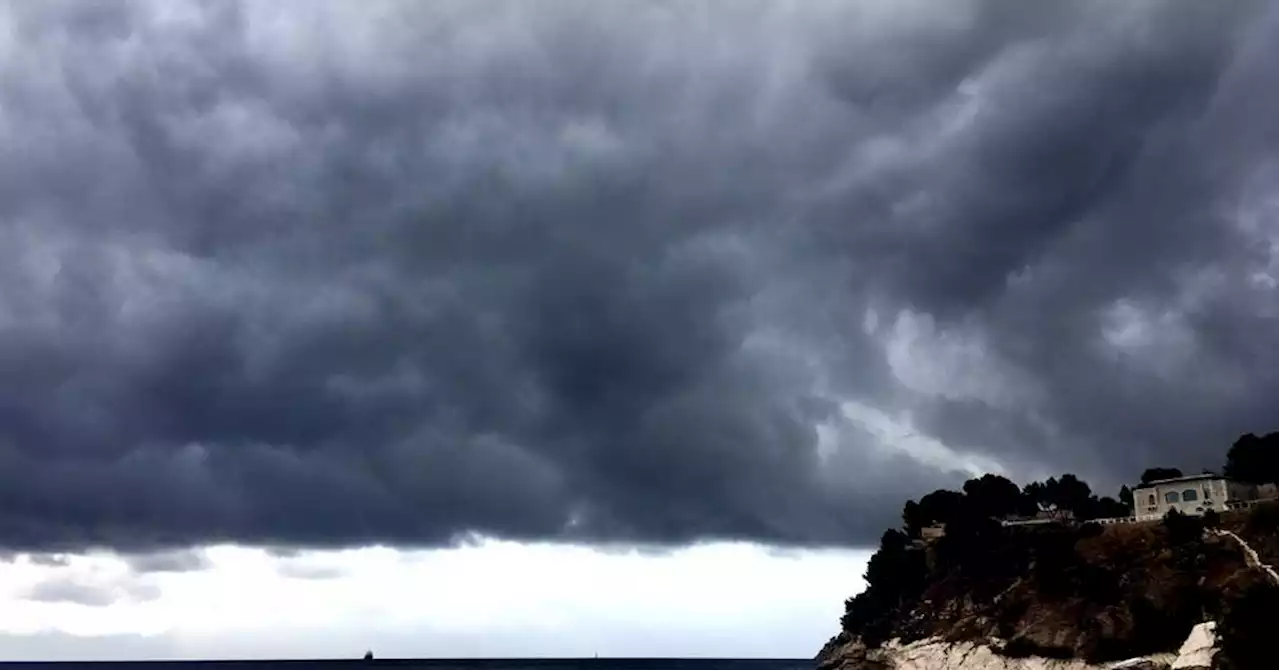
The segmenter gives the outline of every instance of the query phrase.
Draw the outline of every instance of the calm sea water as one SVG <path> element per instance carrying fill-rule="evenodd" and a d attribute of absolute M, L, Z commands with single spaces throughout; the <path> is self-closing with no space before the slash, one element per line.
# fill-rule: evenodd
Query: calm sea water
<path fill-rule="evenodd" d="M 34 663 L 26 662 L 0 663 L 0 670 L 305 670 L 311 668 L 323 670 L 653 670 L 813 670 L 814 662 L 808 659 L 776 660 L 744 659 L 494 659 L 438 660 L 387 659 L 374 661 L 352 660 L 222 661 L 84 662 L 54 662 Z"/>

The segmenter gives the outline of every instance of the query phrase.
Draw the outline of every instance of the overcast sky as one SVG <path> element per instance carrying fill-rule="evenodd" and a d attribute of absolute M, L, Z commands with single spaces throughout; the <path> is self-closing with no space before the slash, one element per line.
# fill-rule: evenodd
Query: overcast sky
<path fill-rule="evenodd" d="M 1074 471 L 1107 495 L 1149 466 L 1216 467 L 1237 435 L 1277 428 L 1277 10 L 1274 2 L 936 0 L 645 2 L 0 1 L 0 657 L 311 656 L 359 654 L 371 643 L 394 655 L 811 655 L 831 632 L 881 530 L 897 521 L 903 501 L 985 471 L 1025 480 Z"/>

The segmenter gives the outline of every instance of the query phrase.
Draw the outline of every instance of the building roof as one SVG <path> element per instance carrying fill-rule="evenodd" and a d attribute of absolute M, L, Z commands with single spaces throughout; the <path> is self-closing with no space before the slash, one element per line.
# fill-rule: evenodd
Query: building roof
<path fill-rule="evenodd" d="M 1187 482 L 1191 481 L 1225 479 L 1222 475 L 1211 473 L 1203 473 L 1199 474 L 1151 481 L 1145 484 L 1139 484 L 1134 490 L 1145 488 L 1151 488 L 1163 484 Z"/>

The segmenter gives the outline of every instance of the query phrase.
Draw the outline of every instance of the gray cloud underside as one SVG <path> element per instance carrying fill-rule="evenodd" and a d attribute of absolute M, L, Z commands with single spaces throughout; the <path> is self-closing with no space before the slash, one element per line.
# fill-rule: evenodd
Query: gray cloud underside
<path fill-rule="evenodd" d="M 902 499 L 963 478 L 955 466 L 900 447 L 903 433 L 1024 476 L 1069 470 L 1115 484 L 1151 465 L 1214 466 L 1239 432 L 1275 429 L 1277 400 L 1276 223 L 1276 7 L 1265 2 L 679 3 L 165 2 L 151 3 L 6 3 L 0 16 L 0 320 L 0 545 L 31 551 L 110 546 L 127 552 L 226 541 L 282 546 L 441 545 L 473 532 L 516 539 L 667 544 L 734 538 L 793 545 L 864 545 L 896 518 Z M 888 429 L 844 417 L 847 406 L 896 422 Z"/>
<path fill-rule="evenodd" d="M 55 576 L 41 580 L 34 585 L 23 595 L 29 600 L 50 603 L 69 603 L 93 607 L 105 607 L 122 600 L 144 601 L 157 599 L 160 594 L 158 587 L 132 577 L 112 581 L 66 576 Z"/>
<path fill-rule="evenodd" d="M 203 551 L 195 550 L 180 550 L 176 551 L 149 552 L 125 557 L 132 574 L 165 573 L 177 573 L 201 570 L 210 566 L 210 561 Z"/>

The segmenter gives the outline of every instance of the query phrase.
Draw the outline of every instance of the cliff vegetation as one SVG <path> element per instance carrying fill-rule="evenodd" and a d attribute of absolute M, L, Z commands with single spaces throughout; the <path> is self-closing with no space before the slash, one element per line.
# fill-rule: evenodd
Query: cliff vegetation
<path fill-rule="evenodd" d="M 1219 648 L 1213 666 L 1227 670 L 1277 667 L 1277 591 L 1272 576 L 1252 565 L 1236 538 L 1213 529 L 1229 530 L 1256 550 L 1263 563 L 1276 566 L 1277 510 L 1274 501 L 1250 508 L 1196 518 L 1173 513 L 1158 522 L 1101 525 L 1089 520 L 1128 515 L 1128 507 L 1117 499 L 1097 497 L 1086 483 L 1069 474 L 1021 487 L 1002 477 L 988 475 L 966 482 L 962 491 L 936 491 L 904 506 L 902 528 L 886 530 L 866 569 L 865 590 L 847 601 L 840 634 L 820 658 L 825 666 L 868 667 L 833 657 L 829 650 L 853 640 L 872 650 L 894 639 L 900 645 L 933 638 L 954 642 L 993 641 L 1002 656 L 1077 660 L 1100 663 L 1177 650 L 1197 623 L 1216 621 Z M 1247 472 L 1253 483 L 1275 482 L 1276 434 L 1261 437 L 1245 436 L 1229 452 L 1227 471 Z M 1075 521 L 1005 527 L 998 519 L 1047 511 L 1070 512 Z M 1152 468 L 1142 479 L 1151 480 L 1181 474 L 1169 468 Z M 1270 471 L 1253 464 L 1268 457 L 1262 450 L 1270 450 Z M 929 530 L 945 528 L 941 537 Z"/>

